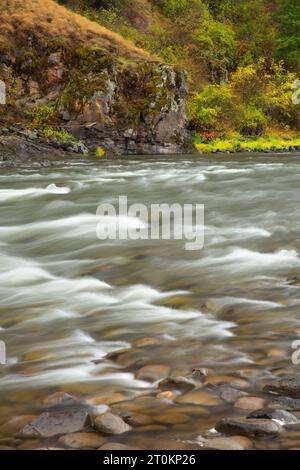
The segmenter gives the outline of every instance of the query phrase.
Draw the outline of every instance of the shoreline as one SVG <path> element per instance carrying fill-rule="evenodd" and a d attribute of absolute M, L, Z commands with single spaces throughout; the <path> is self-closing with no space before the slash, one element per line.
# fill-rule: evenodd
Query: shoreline
<path fill-rule="evenodd" d="M 52 141 L 29 133 L 25 131 L 21 132 L 0 134 L 0 162 L 12 164 L 18 161 L 27 161 L 31 160 L 44 161 L 55 161 L 65 158 L 79 158 L 85 160 L 91 160 L 98 161 L 111 159 L 161 157 L 167 158 L 174 157 L 179 158 L 184 155 L 188 155 L 192 157 L 197 157 L 236 156 L 240 156 L 244 154 L 251 156 L 267 156 L 271 154 L 290 155 L 300 154 L 300 146 L 291 146 L 284 148 L 267 148 L 261 151 L 248 149 L 229 150 L 199 151 L 199 144 L 195 144 L 195 152 L 188 151 L 174 154 L 156 153 L 142 154 L 126 153 L 122 154 L 106 153 L 98 157 L 96 152 L 90 149 L 86 146 L 84 141 Z"/>

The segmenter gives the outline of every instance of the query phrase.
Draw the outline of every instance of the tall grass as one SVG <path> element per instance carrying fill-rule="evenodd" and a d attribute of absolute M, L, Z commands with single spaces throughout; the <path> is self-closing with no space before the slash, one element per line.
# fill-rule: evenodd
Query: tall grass
<path fill-rule="evenodd" d="M 130 59 L 141 58 L 150 58 L 149 54 L 141 49 L 137 48 L 133 43 L 125 39 L 119 35 L 92 21 L 68 10 L 64 7 L 51 0 L 0 0 L 0 42 L 10 48 L 16 47 L 21 40 L 27 39 L 31 32 L 38 37 L 45 39 L 63 38 L 69 46 L 76 47 L 84 45 L 101 47 L 113 53 L 115 53 Z"/>

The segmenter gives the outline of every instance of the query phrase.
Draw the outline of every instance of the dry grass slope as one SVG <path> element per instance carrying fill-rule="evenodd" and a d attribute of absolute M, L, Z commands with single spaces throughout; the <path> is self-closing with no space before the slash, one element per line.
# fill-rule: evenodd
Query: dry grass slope
<path fill-rule="evenodd" d="M 126 40 L 117 34 L 59 5 L 55 1 L 49 0 L 0 0 L 0 42 L 10 48 L 16 46 L 28 37 L 28 32 L 33 31 L 36 36 L 44 40 L 51 39 L 61 39 L 67 43 L 70 47 L 75 47 L 86 46 L 91 47 L 95 46 L 100 47 L 114 54 L 130 60 L 141 59 L 151 59 L 150 54 L 134 46 L 131 42 Z"/>

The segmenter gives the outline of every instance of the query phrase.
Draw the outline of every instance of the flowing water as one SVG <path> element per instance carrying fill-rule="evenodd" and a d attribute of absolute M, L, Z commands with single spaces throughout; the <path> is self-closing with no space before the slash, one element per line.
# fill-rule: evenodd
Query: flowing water
<path fill-rule="evenodd" d="M 85 397 L 104 392 L 118 392 L 144 407 L 157 392 L 154 383 L 140 379 L 137 370 L 146 365 L 165 365 L 172 375 L 188 375 L 195 366 L 211 369 L 212 376 L 253 377 L 298 370 L 291 362 L 292 342 L 300 338 L 300 281 L 290 282 L 300 272 L 300 161 L 299 156 L 280 155 L 256 156 L 242 155 L 238 157 L 175 157 L 135 158 L 106 161 L 77 160 L 54 163 L 48 167 L 33 163 L 21 164 L 15 168 L 0 167 L 0 336 L 7 346 L 7 365 L 0 366 L 1 388 L 0 420 L 12 415 L 36 412 L 40 398 L 59 389 Z M 98 204 L 105 202 L 117 205 L 119 195 L 126 195 L 129 203 L 194 203 L 205 204 L 205 244 L 202 250 L 186 252 L 183 240 L 97 240 L 96 233 Z M 233 414 L 232 407 L 185 407 L 185 419 L 161 427 L 162 436 L 176 440 L 191 440 L 211 427 L 221 417 Z M 147 347 L 140 347 L 137 339 L 152 338 Z M 288 446 L 283 439 L 263 446 Z M 170 405 L 161 400 L 158 411 Z M 145 432 L 144 440 L 153 439 L 151 432 Z M 122 442 L 129 442 L 132 437 L 122 437 Z"/>

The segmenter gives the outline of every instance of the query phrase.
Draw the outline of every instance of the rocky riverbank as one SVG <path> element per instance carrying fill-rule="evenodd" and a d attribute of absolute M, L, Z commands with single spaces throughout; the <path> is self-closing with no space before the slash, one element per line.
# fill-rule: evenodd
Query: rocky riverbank
<path fill-rule="evenodd" d="M 214 371 L 204 368 L 196 368 L 185 376 L 169 376 L 169 368 L 161 364 L 154 364 L 143 367 L 136 372 L 136 378 L 152 383 L 151 391 L 139 393 L 119 391 L 101 391 L 97 394 L 78 396 L 61 391 L 54 392 L 40 400 L 36 407 L 36 414 L 28 414 L 13 416 L 0 426 L 0 449 L 5 450 L 41 449 L 46 450 L 56 449 L 125 450 L 130 449 L 207 450 L 247 450 L 265 448 L 280 448 L 285 441 L 285 448 L 294 449 L 299 447 L 300 435 L 300 375 L 260 374 L 253 369 L 245 369 L 232 376 L 215 375 Z M 200 420 L 204 416 L 211 425 L 201 434 L 190 430 L 190 421 L 196 417 Z M 153 338 L 144 338 L 139 347 L 146 347 L 153 343 Z M 186 436 L 180 439 L 179 434 Z M 120 357 L 127 355 L 125 351 Z"/>

